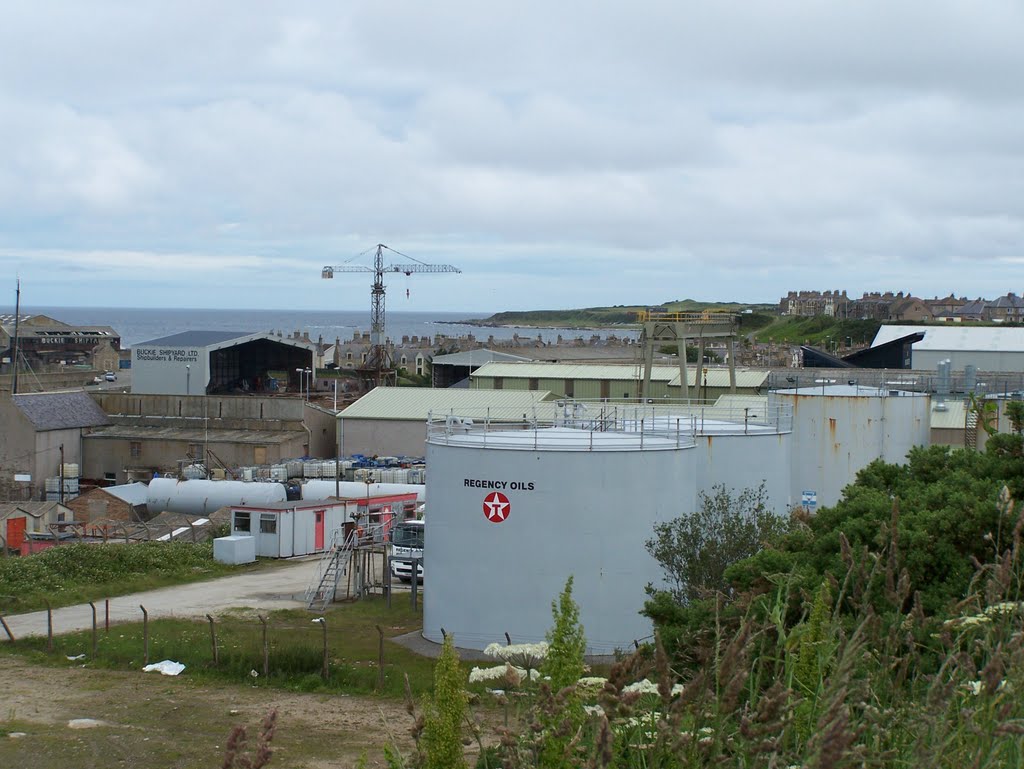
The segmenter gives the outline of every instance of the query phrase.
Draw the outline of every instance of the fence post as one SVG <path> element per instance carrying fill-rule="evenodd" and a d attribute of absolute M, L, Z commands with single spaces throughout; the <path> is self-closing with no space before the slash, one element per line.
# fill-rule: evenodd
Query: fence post
<path fill-rule="evenodd" d="M 413 558 L 411 562 L 411 606 L 414 612 L 417 610 L 418 602 L 418 584 L 419 558 Z"/>
<path fill-rule="evenodd" d="M 2 615 L 0 615 L 0 624 L 8 636 L 12 644 L 15 643 L 15 638 L 9 627 L 4 619 Z"/>
<path fill-rule="evenodd" d="M 328 635 L 326 618 L 322 616 L 318 620 L 322 628 L 323 646 L 322 669 L 322 677 L 325 682 L 329 679 L 329 667 L 328 644 Z"/>
<path fill-rule="evenodd" d="M 219 653 L 216 635 L 214 619 L 210 614 L 205 614 L 209 622 L 213 662 L 215 666 L 219 666 Z"/>
<path fill-rule="evenodd" d="M 110 603 L 109 599 L 105 599 L 105 632 L 109 634 L 110 620 Z"/>
<path fill-rule="evenodd" d="M 391 556 L 386 553 L 384 555 L 384 577 L 386 601 L 386 606 L 389 610 L 391 607 L 392 582 L 391 567 Z"/>
<path fill-rule="evenodd" d="M 144 635 L 144 665 L 149 665 L 149 639 L 148 616 L 148 612 L 144 606 L 140 604 L 139 607 L 143 613 L 144 617 L 143 625 Z"/>
<path fill-rule="evenodd" d="M 510 634 L 506 631 L 504 634 L 506 639 L 507 645 L 512 645 Z"/>
<path fill-rule="evenodd" d="M 378 670 L 377 691 L 382 693 L 384 686 L 385 679 L 384 668 L 384 634 L 380 625 L 375 625 L 377 631 L 379 636 L 378 661 Z"/>
<path fill-rule="evenodd" d="M 46 605 L 47 613 L 47 652 L 53 652 L 53 634 L 52 611 L 49 601 L 44 598 L 44 601 Z"/>
<path fill-rule="evenodd" d="M 269 654 L 268 631 L 267 619 L 261 615 L 257 615 L 262 625 L 263 666 L 263 674 L 265 678 L 269 676 Z"/>
<path fill-rule="evenodd" d="M 94 602 L 90 601 L 89 603 L 92 614 L 92 655 L 94 659 L 97 655 L 98 651 L 97 626 L 97 611 Z"/>

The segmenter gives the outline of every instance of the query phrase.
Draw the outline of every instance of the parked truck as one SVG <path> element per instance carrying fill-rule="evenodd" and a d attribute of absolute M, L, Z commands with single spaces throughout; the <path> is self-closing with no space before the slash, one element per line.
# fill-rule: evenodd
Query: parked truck
<path fill-rule="evenodd" d="M 424 520 L 409 519 L 396 524 L 391 528 L 390 543 L 390 560 L 392 576 L 406 583 L 411 583 L 413 575 L 412 570 L 414 559 L 418 559 L 416 576 L 419 582 L 423 582 L 423 556 L 425 525 Z"/>

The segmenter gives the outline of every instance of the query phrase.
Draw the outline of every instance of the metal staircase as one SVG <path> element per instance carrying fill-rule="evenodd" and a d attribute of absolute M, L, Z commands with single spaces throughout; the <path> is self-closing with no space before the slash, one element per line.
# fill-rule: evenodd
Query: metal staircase
<path fill-rule="evenodd" d="M 312 611 L 323 612 L 334 600 L 341 577 L 345 574 L 352 558 L 352 554 L 357 542 L 357 535 L 355 530 L 350 531 L 347 536 L 341 527 L 333 531 L 330 545 L 322 557 L 317 570 L 305 593 L 305 601 L 308 609 Z"/>
<path fill-rule="evenodd" d="M 966 412 L 965 435 L 965 447 L 977 449 L 978 445 L 978 417 L 974 409 L 968 408 Z"/>
<path fill-rule="evenodd" d="M 334 601 L 342 577 L 346 575 L 353 559 L 353 553 L 364 547 L 379 546 L 383 541 L 386 523 L 375 523 L 365 526 L 352 529 L 346 534 L 344 528 L 337 528 L 332 533 L 330 544 L 320 561 L 316 572 L 305 593 L 305 600 L 308 610 L 322 612 Z M 354 592 L 359 596 L 363 593 L 363 585 L 356 584 Z M 355 575 L 357 583 L 359 574 Z"/>

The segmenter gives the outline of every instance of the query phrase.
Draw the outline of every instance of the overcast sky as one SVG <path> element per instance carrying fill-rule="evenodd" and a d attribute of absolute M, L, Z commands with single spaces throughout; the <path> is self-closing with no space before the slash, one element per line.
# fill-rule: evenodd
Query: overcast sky
<path fill-rule="evenodd" d="M 24 298 L 37 305 L 359 309 L 369 305 L 366 275 L 320 280 L 320 267 L 345 262 L 380 241 L 423 261 L 455 264 L 463 274 L 401 277 L 388 284 L 393 309 L 489 311 L 660 302 L 676 299 L 775 301 L 789 289 L 905 290 L 920 296 L 1024 293 L 1024 3 L 1017 1 L 884 0 L 775 2 L 444 2 L 85 2 L 5 3 L 0 39 L 0 285 L 0 305 L 13 305 L 14 275 L 22 276 Z"/>

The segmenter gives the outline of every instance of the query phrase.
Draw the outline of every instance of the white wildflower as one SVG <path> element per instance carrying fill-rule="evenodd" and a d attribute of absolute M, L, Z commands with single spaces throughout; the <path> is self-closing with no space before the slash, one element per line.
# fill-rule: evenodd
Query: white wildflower
<path fill-rule="evenodd" d="M 646 679 L 625 686 L 621 691 L 625 693 L 658 694 L 658 686 L 652 682 Z"/>
<path fill-rule="evenodd" d="M 582 677 L 577 683 L 578 687 L 585 688 L 602 688 L 607 681 L 607 679 L 603 677 L 592 676 L 590 677 Z"/>
<path fill-rule="evenodd" d="M 964 685 L 968 692 L 975 696 L 980 695 L 984 690 L 984 683 L 979 680 L 977 681 L 970 681 L 965 683 Z"/>
<path fill-rule="evenodd" d="M 504 679 L 511 672 L 518 676 L 519 680 L 527 678 L 527 670 L 507 664 L 488 668 L 484 668 L 474 667 L 470 672 L 468 682 L 474 683 Z M 539 672 L 532 669 L 529 673 L 530 680 L 535 680 L 540 676 Z"/>
<path fill-rule="evenodd" d="M 583 708 L 586 713 L 590 715 L 603 715 L 603 710 L 600 706 L 596 705 L 584 705 Z"/>
<path fill-rule="evenodd" d="M 250 675 L 253 679 L 258 678 L 259 674 L 254 668 L 250 671 Z"/>
<path fill-rule="evenodd" d="M 989 617 L 1006 614 L 1011 614 L 1020 610 L 1021 606 L 1020 602 L 1003 602 L 987 607 L 983 613 Z"/>
<path fill-rule="evenodd" d="M 487 646 L 484 650 L 485 655 L 508 662 L 518 667 L 529 668 L 538 667 L 547 656 L 549 647 L 545 641 L 535 644 L 514 644 L 504 645 L 493 643 Z"/>

